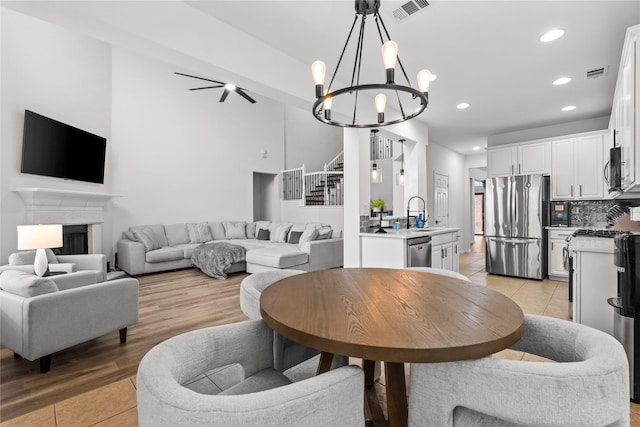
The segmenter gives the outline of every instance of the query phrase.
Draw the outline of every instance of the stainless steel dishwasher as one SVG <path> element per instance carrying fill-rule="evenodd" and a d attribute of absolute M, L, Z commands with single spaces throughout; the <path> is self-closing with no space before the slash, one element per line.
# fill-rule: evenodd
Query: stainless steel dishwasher
<path fill-rule="evenodd" d="M 432 267 L 432 253 L 431 236 L 423 236 L 419 237 L 409 238 L 406 240 L 407 244 L 407 267 Z"/>

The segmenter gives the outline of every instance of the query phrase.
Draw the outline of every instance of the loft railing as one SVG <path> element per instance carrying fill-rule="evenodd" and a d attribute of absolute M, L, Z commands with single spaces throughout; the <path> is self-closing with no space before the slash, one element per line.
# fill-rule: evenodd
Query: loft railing
<path fill-rule="evenodd" d="M 303 167 L 282 171 L 282 178 L 283 200 L 299 200 L 303 199 L 304 193 L 304 185 L 305 165 L 301 166 Z"/>
<path fill-rule="evenodd" d="M 342 151 L 333 159 L 329 163 L 324 165 L 324 171 L 318 172 L 306 173 L 304 164 L 301 168 L 290 169 L 282 171 L 282 188 L 283 200 L 302 200 L 305 206 L 334 205 L 344 205 L 344 180 L 343 167 L 344 155 Z"/>

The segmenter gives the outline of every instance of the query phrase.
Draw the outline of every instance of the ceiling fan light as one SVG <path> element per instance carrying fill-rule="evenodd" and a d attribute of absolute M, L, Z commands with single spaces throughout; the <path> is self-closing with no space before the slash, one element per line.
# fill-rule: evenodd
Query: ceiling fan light
<path fill-rule="evenodd" d="M 561 29 L 553 29 L 548 31 L 538 39 L 542 42 L 548 42 L 556 40 L 563 36 L 565 31 Z"/>
<path fill-rule="evenodd" d="M 235 91 L 236 87 L 234 84 L 228 83 L 224 85 L 224 88 L 229 91 Z"/>

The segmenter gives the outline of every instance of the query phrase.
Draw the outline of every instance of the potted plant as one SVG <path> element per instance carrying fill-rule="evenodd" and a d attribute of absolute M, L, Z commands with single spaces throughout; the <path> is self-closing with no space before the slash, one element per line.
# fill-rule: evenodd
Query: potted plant
<path fill-rule="evenodd" d="M 372 201 L 371 200 L 370 206 L 373 212 L 379 212 L 383 211 L 385 204 L 384 200 L 380 198 L 377 199 Z"/>

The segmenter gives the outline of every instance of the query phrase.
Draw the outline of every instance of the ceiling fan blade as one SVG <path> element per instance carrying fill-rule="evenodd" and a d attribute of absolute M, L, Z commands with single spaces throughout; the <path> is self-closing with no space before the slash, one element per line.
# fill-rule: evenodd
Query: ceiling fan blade
<path fill-rule="evenodd" d="M 225 86 L 221 84 L 219 85 L 203 87 L 193 88 L 189 89 L 190 91 L 206 89 L 219 88 Z"/>
<path fill-rule="evenodd" d="M 225 89 L 219 101 L 220 102 L 224 102 L 230 91 L 227 89 Z"/>
<path fill-rule="evenodd" d="M 175 72 L 175 74 L 188 77 L 194 78 L 211 82 L 219 84 L 224 85 L 224 82 L 222 82 L 210 79 L 192 75 L 181 73 L 179 72 Z"/>
<path fill-rule="evenodd" d="M 236 88 L 236 92 L 251 103 L 256 103 L 256 101 L 248 95 L 240 88 Z"/>

